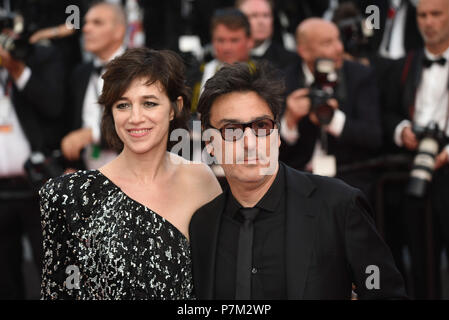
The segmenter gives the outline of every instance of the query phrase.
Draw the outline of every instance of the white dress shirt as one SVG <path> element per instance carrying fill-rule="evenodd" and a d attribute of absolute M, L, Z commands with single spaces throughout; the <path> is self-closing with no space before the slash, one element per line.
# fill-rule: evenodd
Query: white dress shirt
<path fill-rule="evenodd" d="M 214 59 L 204 65 L 204 70 L 201 82 L 200 90 L 200 94 L 201 94 L 204 88 L 204 86 L 207 81 L 208 80 L 214 76 L 217 71 L 221 68 L 223 64 L 218 60 Z"/>
<path fill-rule="evenodd" d="M 396 10 L 394 18 L 387 18 L 383 35 L 382 41 L 379 49 L 379 53 L 386 58 L 397 59 L 401 58 L 405 56 L 406 52 L 404 45 L 405 27 L 408 8 L 409 4 L 401 1 L 407 1 L 405 0 L 390 0 L 389 3 L 391 8 L 395 8 L 393 9 Z"/>
<path fill-rule="evenodd" d="M 251 51 L 251 55 L 257 57 L 262 57 L 266 52 L 270 46 L 272 42 L 271 39 L 267 39 L 255 48 L 254 47 Z"/>
<path fill-rule="evenodd" d="M 100 128 L 103 111 L 103 106 L 98 104 L 98 99 L 101 94 L 103 86 L 103 80 L 100 75 L 99 75 L 94 72 L 91 75 L 85 94 L 82 112 L 82 127 L 91 129 L 94 144 L 99 144 L 100 140 L 101 132 Z M 84 160 L 88 169 L 97 169 L 115 158 L 117 154 L 109 150 L 101 150 L 100 156 L 97 158 L 92 157 L 93 149 L 93 145 L 86 147 L 86 151 L 84 154 Z M 102 66 L 125 52 L 125 49 L 122 45 L 109 59 L 108 61 L 101 61 L 98 57 L 94 58 L 93 63 L 94 67 Z"/>
<path fill-rule="evenodd" d="M 414 118 L 412 122 L 421 127 L 426 127 L 430 121 L 435 121 L 441 130 L 445 130 L 446 136 L 449 136 L 449 126 L 445 128 L 449 110 L 449 92 L 448 88 L 449 66 L 449 48 L 441 55 L 448 61 L 442 66 L 437 63 L 433 63 L 429 68 L 423 68 L 420 83 L 416 93 Z M 402 147 L 403 145 L 401 137 L 402 131 L 405 127 L 411 127 L 412 123 L 408 120 L 404 120 L 395 128 L 394 141 L 398 146 Z M 425 54 L 428 59 L 435 60 L 439 58 L 429 52 L 425 49 Z M 449 153 L 449 145 L 444 148 Z"/>
<path fill-rule="evenodd" d="M 12 129 L 9 131 L 0 131 L 0 178 L 19 176 L 25 175 L 24 164 L 31 154 L 31 148 L 22 128 L 9 95 L 5 95 L 5 90 L 4 86 L 0 86 L 0 125 L 8 125 Z M 26 66 L 20 77 L 16 82 L 16 86 L 19 90 L 23 90 L 31 76 L 31 70 Z M 6 70 L 2 69 L 0 72 L 1 83 L 6 84 L 7 82 L 8 74 Z"/>

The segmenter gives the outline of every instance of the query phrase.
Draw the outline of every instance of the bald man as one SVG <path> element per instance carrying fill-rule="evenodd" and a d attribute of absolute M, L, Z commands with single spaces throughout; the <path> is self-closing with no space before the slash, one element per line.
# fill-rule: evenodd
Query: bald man
<path fill-rule="evenodd" d="M 414 156 L 420 140 L 414 132 L 413 127 L 426 127 L 431 121 L 435 121 L 446 138 L 441 142 L 435 161 L 435 169 L 431 183 L 428 187 L 426 197 L 419 199 L 412 197 L 406 197 L 401 203 L 405 203 L 403 223 L 406 227 L 406 242 L 409 248 L 411 258 L 414 295 L 419 299 L 431 298 L 432 300 L 441 296 L 440 270 L 440 258 L 442 249 L 449 250 L 449 200 L 448 196 L 449 184 L 449 99 L 448 91 L 449 57 L 449 0 L 420 0 L 417 5 L 417 23 L 425 43 L 424 48 L 409 52 L 406 58 L 397 61 L 391 76 L 392 82 L 390 86 L 391 90 L 386 119 L 386 135 L 391 145 L 396 147 L 397 152 Z M 397 198 L 404 197 L 405 184 Z M 430 197 L 431 208 L 426 207 Z"/>
<path fill-rule="evenodd" d="M 69 82 L 69 90 L 68 103 L 70 107 L 70 113 L 67 117 L 67 135 L 62 139 L 61 149 L 65 158 L 71 162 L 77 168 L 96 169 L 114 158 L 117 154 L 101 146 L 100 125 L 103 107 L 97 104 L 98 98 L 102 90 L 103 82 L 101 78 L 102 68 L 105 64 L 125 51 L 124 42 L 127 26 L 125 13 L 119 5 L 103 2 L 99 2 L 91 7 L 85 15 L 85 21 L 82 30 L 84 38 L 84 50 L 93 55 L 93 61 L 79 65 L 75 69 Z"/>
<path fill-rule="evenodd" d="M 329 167 L 336 167 L 336 171 L 326 173 L 330 176 L 335 175 L 351 185 L 361 189 L 370 198 L 373 176 L 369 171 L 339 171 L 343 168 L 362 163 L 375 155 L 381 145 L 381 128 L 376 81 L 372 70 L 358 63 L 343 60 L 343 46 L 339 36 L 339 30 L 333 23 L 317 18 L 311 18 L 304 21 L 298 26 L 296 32 L 297 52 L 302 59 L 286 71 L 287 96 L 286 103 L 286 108 L 281 124 L 281 134 L 284 141 L 280 149 L 280 159 L 296 169 L 313 171 L 317 173 L 323 169 L 321 163 L 325 163 L 325 171 Z M 309 97 L 310 87 L 314 82 L 315 62 L 317 58 L 325 58 L 330 59 L 334 62 L 338 78 L 338 82 L 335 91 L 335 98 L 327 102 L 334 110 L 333 117 L 328 125 L 323 125 L 319 122 L 311 105 L 311 101 Z"/>

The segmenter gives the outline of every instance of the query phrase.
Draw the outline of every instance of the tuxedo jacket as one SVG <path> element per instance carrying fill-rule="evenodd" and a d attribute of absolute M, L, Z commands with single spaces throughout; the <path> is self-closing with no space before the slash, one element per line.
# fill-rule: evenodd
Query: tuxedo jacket
<path fill-rule="evenodd" d="M 346 121 L 341 135 L 337 138 L 328 133 L 328 153 L 336 156 L 337 165 L 361 162 L 374 156 L 381 146 L 382 142 L 382 132 L 378 90 L 376 83 L 376 77 L 372 69 L 357 63 L 345 61 L 340 73 L 339 83 L 336 92 L 339 108 L 346 114 Z M 320 137 L 320 128 L 312 123 L 307 115 L 297 124 L 300 136 L 296 143 L 290 145 L 284 141 L 280 148 L 280 159 L 289 165 L 297 169 L 303 169 L 312 157 L 317 139 Z M 296 63 L 286 70 L 285 77 L 287 95 L 297 89 L 305 87 L 305 79 L 302 69 L 302 60 L 298 59 Z"/>
<path fill-rule="evenodd" d="M 265 60 L 269 62 L 274 66 L 281 70 L 285 69 L 297 61 L 297 54 L 293 52 L 288 51 L 281 45 L 273 41 L 272 42 L 263 55 L 259 57 L 252 56 L 256 61 L 261 60 Z"/>
<path fill-rule="evenodd" d="M 413 120 L 413 115 L 415 107 L 415 102 L 417 90 L 420 84 L 423 68 L 423 60 L 425 56 L 423 47 L 422 49 L 410 51 L 406 57 L 395 61 L 392 70 L 393 68 L 391 79 L 389 85 L 390 90 L 388 96 L 388 107 L 386 115 L 386 126 L 389 136 L 393 137 L 394 130 L 399 123 L 404 119 Z"/>
<path fill-rule="evenodd" d="M 84 102 L 85 97 L 87 89 L 92 73 L 94 70 L 93 62 L 88 62 L 80 64 L 74 68 L 69 80 L 68 97 L 68 104 L 70 109 L 69 111 L 71 116 L 68 124 L 66 128 L 68 133 L 72 131 L 76 130 L 82 127 L 82 113 Z"/>
<path fill-rule="evenodd" d="M 406 298 L 403 280 L 394 263 L 390 251 L 377 232 L 369 213 L 371 209 L 361 192 L 336 179 L 322 177 L 300 172 L 285 165 L 286 188 L 285 255 L 287 294 L 288 299 L 350 299 L 352 282 L 356 285 L 356 291 L 360 299 Z M 230 191 L 226 191 L 197 211 L 192 218 L 189 230 L 192 254 L 195 295 L 200 299 L 214 299 L 215 264 L 218 237 L 222 216 L 226 205 L 227 197 Z M 369 266 L 378 266 L 380 277 L 379 289 L 370 289 L 366 285 L 367 279 L 370 275 Z"/>
<path fill-rule="evenodd" d="M 18 89 L 13 81 L 12 93 L 11 97 L 13 106 L 15 110 L 25 135 L 29 142 L 32 151 L 39 151 L 47 153 L 59 148 L 60 140 L 62 136 L 63 126 L 61 117 L 64 110 L 64 84 L 65 76 L 63 60 L 61 54 L 55 47 L 35 45 L 30 55 L 24 63 L 31 69 L 31 76 L 22 91 Z"/>
<path fill-rule="evenodd" d="M 374 29 L 374 34 L 370 41 L 374 50 L 378 51 L 383 39 L 385 30 L 385 25 L 388 17 L 389 7 L 389 0 L 359 0 L 355 1 L 351 1 L 358 5 L 363 16 L 368 17 L 372 12 L 365 13 L 367 6 L 375 5 L 379 8 L 380 18 L 379 16 L 380 24 L 380 29 Z M 406 52 L 423 47 L 423 41 L 417 25 L 416 16 L 416 8 L 411 2 L 411 0 L 405 0 L 408 8 L 406 13 L 403 42 L 404 48 Z"/>
<path fill-rule="evenodd" d="M 386 144 L 390 151 L 400 151 L 394 144 L 393 139 L 395 130 L 397 126 L 402 120 L 406 119 L 413 122 L 415 108 L 416 94 L 421 81 L 423 69 L 423 60 L 425 56 L 424 48 L 410 51 L 405 58 L 393 61 L 391 76 L 389 78 L 385 111 L 382 119 L 384 123 Z M 401 148 L 401 152 L 410 153 L 405 148 Z M 446 137 L 445 145 L 449 143 L 449 137 Z M 445 76 L 449 77 L 449 74 Z"/>

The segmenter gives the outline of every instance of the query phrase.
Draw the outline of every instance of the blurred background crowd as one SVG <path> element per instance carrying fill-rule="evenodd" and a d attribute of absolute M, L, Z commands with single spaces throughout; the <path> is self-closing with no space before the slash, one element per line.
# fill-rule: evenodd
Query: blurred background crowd
<path fill-rule="evenodd" d="M 243 62 L 257 66 L 258 61 L 268 61 L 282 73 L 286 84 L 285 105 L 280 126 L 281 144 L 280 159 L 294 168 L 339 178 L 363 191 L 370 200 L 376 214 L 373 219 L 393 254 L 398 268 L 404 277 L 410 297 L 418 299 L 449 299 L 449 273 L 446 254 L 449 247 L 449 37 L 449 0 L 371 0 L 367 1 L 309 0 L 215 0 L 120 0 L 103 2 L 83 0 L 0 0 L 0 299 L 39 299 L 39 275 L 43 258 L 41 229 L 37 190 L 47 178 L 80 169 L 97 169 L 117 155 L 102 141 L 100 129 L 102 107 L 97 102 L 103 83 L 101 77 L 106 63 L 129 48 L 144 46 L 155 49 L 170 49 L 179 53 L 185 61 L 188 84 L 192 91 L 191 120 L 198 119 L 196 104 L 206 81 L 225 63 Z M 190 160 L 201 160 L 201 154 L 194 152 Z M 220 168 L 213 169 L 222 183 Z"/>

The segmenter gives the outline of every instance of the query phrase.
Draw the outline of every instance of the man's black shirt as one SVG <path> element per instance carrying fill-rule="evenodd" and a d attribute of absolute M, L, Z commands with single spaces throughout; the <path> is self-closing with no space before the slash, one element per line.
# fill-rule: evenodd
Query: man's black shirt
<path fill-rule="evenodd" d="M 275 180 L 267 192 L 255 207 L 259 207 L 260 211 L 254 222 L 253 261 L 251 292 L 251 299 L 286 299 L 285 262 L 285 173 L 284 167 L 280 165 Z M 240 226 L 244 220 L 238 210 L 243 206 L 237 201 L 229 190 L 224 213 L 222 217 L 220 232 L 218 238 L 217 256 L 215 272 L 215 299 L 235 299 L 236 264 Z"/>

